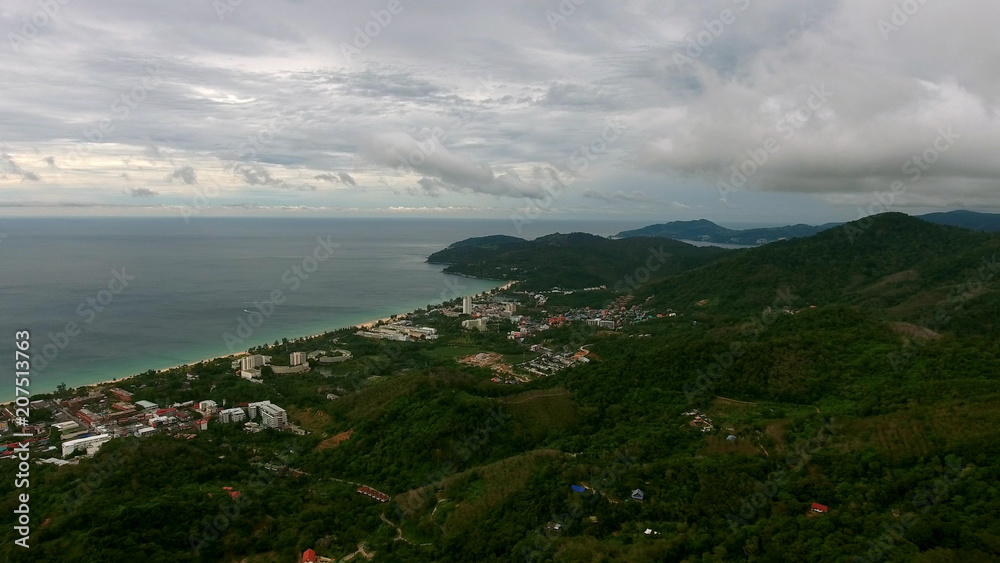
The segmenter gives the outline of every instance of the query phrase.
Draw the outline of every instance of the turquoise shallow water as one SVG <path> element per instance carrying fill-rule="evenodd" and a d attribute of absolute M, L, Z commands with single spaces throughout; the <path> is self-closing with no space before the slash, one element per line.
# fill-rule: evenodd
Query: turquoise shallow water
<path fill-rule="evenodd" d="M 310 335 L 408 311 L 460 295 L 477 293 L 498 286 L 497 282 L 444 275 L 440 266 L 426 264 L 426 256 L 460 239 L 491 234 L 516 234 L 511 221 L 400 219 L 202 218 L 187 224 L 179 218 L 3 219 L 0 230 L 7 235 L 0 244 L 0 351 L 13 358 L 15 330 L 31 330 L 33 347 L 32 392 L 53 391 L 60 382 L 75 387 L 214 357 L 275 340 Z M 608 235 L 629 225 L 536 222 L 522 235 L 529 238 L 557 231 L 584 230 Z M 13 399 L 13 361 L 0 369 L 0 402 Z M 270 312 L 266 317 L 252 313 L 260 308 Z"/>

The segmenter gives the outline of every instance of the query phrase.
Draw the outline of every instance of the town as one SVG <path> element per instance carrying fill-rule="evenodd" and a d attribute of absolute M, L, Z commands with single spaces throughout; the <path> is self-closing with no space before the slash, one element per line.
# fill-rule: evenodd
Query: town
<path fill-rule="evenodd" d="M 557 288 L 539 292 L 496 290 L 370 324 L 345 333 L 363 338 L 401 343 L 433 342 L 440 337 L 438 328 L 417 325 L 406 317 L 456 319 L 464 331 L 484 332 L 508 326 L 504 339 L 522 346 L 524 361 L 507 363 L 503 355 L 487 350 L 456 359 L 458 363 L 492 370 L 495 384 L 523 384 L 539 377 L 548 377 L 567 368 L 597 359 L 585 343 L 572 350 L 560 350 L 528 341 L 552 329 L 574 324 L 612 332 L 654 318 L 673 317 L 678 314 L 670 310 L 655 314 L 641 305 L 633 304 L 631 295 L 618 296 L 605 307 L 562 307 L 550 315 L 546 305 L 553 297 L 608 290 L 601 286 L 574 291 Z M 81 457 L 94 455 L 102 445 L 115 438 L 131 437 L 144 438 L 158 433 L 191 440 L 211 424 L 241 425 L 248 434 L 270 429 L 304 436 L 306 431 L 289 420 L 287 410 L 267 399 L 228 405 L 209 398 L 164 404 L 133 399 L 137 386 L 127 389 L 105 386 L 92 387 L 67 399 L 45 398 L 30 403 L 31 410 L 51 412 L 50 420 L 34 422 L 16 428 L 11 407 L 0 408 L 0 435 L 18 430 L 31 436 L 28 440 L 0 446 L 0 458 L 11 455 L 18 443 L 25 443 L 37 453 L 39 462 L 62 465 L 78 463 Z M 229 361 L 232 376 L 262 386 L 266 376 L 296 376 L 318 371 L 325 376 L 331 376 L 330 368 L 350 362 L 355 356 L 346 348 L 289 352 L 287 365 L 276 365 L 274 356 L 252 350 Z M 327 399 L 337 399 L 350 391 L 341 386 L 320 390 Z M 198 373 L 185 373 L 188 386 L 199 378 Z"/>

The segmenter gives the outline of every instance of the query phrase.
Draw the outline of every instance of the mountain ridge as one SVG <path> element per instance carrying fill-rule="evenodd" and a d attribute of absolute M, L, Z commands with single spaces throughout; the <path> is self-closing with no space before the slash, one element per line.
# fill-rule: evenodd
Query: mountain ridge
<path fill-rule="evenodd" d="M 706 219 L 685 221 L 675 221 L 619 232 L 613 238 L 653 237 L 706 242 L 721 244 L 735 244 L 747 246 L 757 246 L 785 239 L 807 237 L 842 225 L 845 223 L 833 222 L 816 225 L 801 224 L 745 229 L 730 229 Z M 911 216 L 928 222 L 983 232 L 1000 232 L 1000 214 L 983 213 L 964 210 L 947 211 Z"/>

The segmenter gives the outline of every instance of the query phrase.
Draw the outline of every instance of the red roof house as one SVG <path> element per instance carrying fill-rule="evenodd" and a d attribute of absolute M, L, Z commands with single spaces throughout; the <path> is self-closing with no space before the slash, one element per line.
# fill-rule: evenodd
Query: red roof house
<path fill-rule="evenodd" d="M 381 502 L 386 502 L 391 498 L 387 495 L 379 491 L 374 489 L 367 486 L 362 486 L 357 489 L 357 492 L 377 500 Z"/>
<path fill-rule="evenodd" d="M 828 511 L 828 507 L 824 505 L 815 502 L 811 504 L 811 511 L 815 513 L 825 513 Z"/>
<path fill-rule="evenodd" d="M 317 557 L 315 551 L 311 549 L 308 549 L 303 552 L 302 559 L 302 563 L 314 563 L 317 561 Z"/>

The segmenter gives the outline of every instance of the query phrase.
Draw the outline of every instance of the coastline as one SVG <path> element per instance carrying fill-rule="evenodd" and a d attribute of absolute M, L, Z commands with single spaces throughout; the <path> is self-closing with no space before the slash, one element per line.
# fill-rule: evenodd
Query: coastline
<path fill-rule="evenodd" d="M 337 330 L 370 328 L 379 324 L 394 320 L 393 316 L 389 316 L 343 327 L 336 327 L 322 333 L 292 338 L 288 338 L 289 342 L 295 342 L 312 339 Z M 225 354 L 188 363 L 155 370 L 155 373 L 160 374 L 187 366 L 193 366 L 222 359 L 241 357 L 247 355 L 246 351 L 229 354 Z M 74 389 L 91 390 L 109 385 L 120 384 L 143 374 L 138 373 L 109 380 L 79 386 Z M 494 292 L 507 290 L 519 281 L 514 280 L 492 289 L 473 295 L 474 298 Z M 395 320 L 404 319 L 415 310 L 394 315 Z M 2 406 L 13 404 L 14 400 L 0 404 Z M 433 305 L 442 305 L 444 301 Z M 500 280 L 487 280 L 491 282 Z"/>

